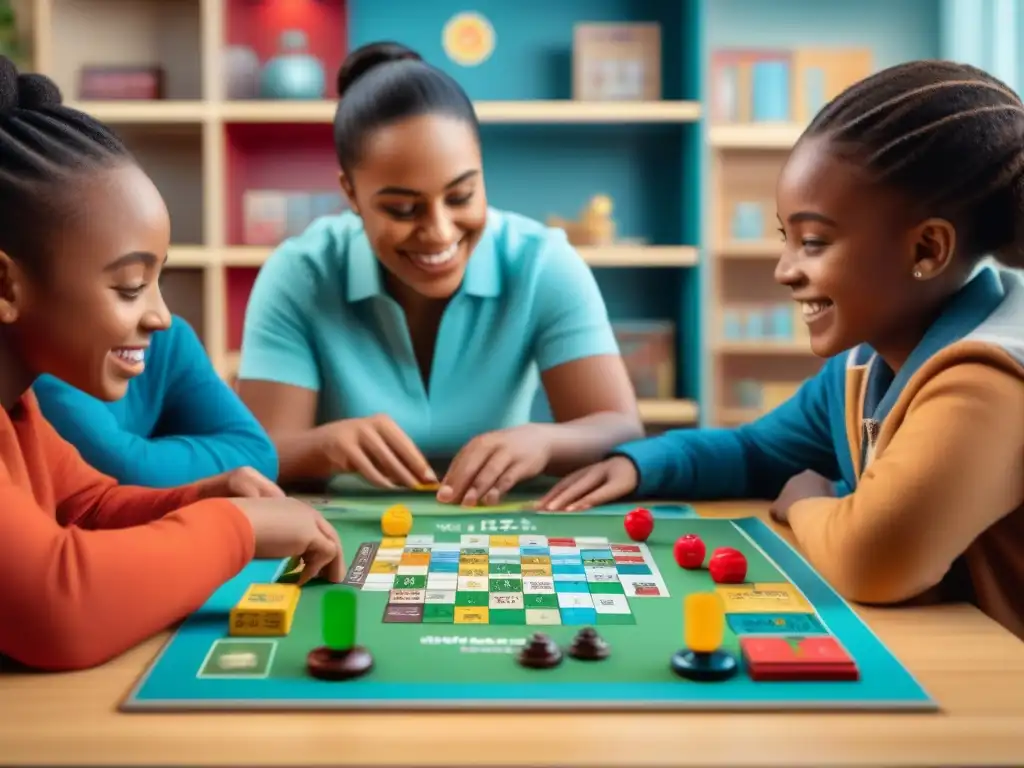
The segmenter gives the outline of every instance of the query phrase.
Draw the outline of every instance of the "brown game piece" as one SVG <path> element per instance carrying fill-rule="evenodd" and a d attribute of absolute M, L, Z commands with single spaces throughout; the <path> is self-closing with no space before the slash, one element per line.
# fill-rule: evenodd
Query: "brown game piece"
<path fill-rule="evenodd" d="M 562 660 L 562 652 L 550 637 L 540 632 L 534 634 L 518 655 L 518 660 L 521 665 L 533 668 L 550 668 L 558 665 Z"/>
<path fill-rule="evenodd" d="M 569 649 L 569 655 L 579 660 L 601 660 L 607 658 L 610 654 L 610 645 L 602 638 L 598 634 L 594 628 L 586 627 L 579 631 Z"/>
<path fill-rule="evenodd" d="M 345 650 L 337 650 L 322 646 L 312 650 L 307 657 L 307 669 L 310 675 L 319 679 L 333 681 L 347 680 L 361 676 L 370 671 L 374 663 L 373 658 L 369 651 L 361 646 L 354 646 Z"/>

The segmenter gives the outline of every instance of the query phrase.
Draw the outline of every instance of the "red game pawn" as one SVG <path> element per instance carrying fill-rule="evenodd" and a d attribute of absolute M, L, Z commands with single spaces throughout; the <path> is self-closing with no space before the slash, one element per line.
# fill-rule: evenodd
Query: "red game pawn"
<path fill-rule="evenodd" d="M 646 541 L 652 532 L 654 527 L 654 521 L 652 513 L 648 510 L 643 508 L 637 508 L 627 513 L 624 519 L 624 527 L 627 534 L 633 541 Z"/>
<path fill-rule="evenodd" d="M 719 547 L 713 553 L 708 564 L 708 570 L 714 582 L 726 584 L 733 583 L 741 583 L 746 579 L 747 561 L 744 555 L 738 549 L 727 547 Z"/>
<path fill-rule="evenodd" d="M 703 541 L 695 534 L 687 534 L 680 537 L 676 542 L 673 549 L 674 558 L 680 567 L 688 569 L 697 569 L 702 566 L 706 553 L 706 547 Z"/>

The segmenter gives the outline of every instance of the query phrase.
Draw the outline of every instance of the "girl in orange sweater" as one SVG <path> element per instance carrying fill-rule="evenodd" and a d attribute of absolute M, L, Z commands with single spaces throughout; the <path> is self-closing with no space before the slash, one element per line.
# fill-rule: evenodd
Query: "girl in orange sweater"
<path fill-rule="evenodd" d="M 102 663 L 189 614 L 254 557 L 302 556 L 307 564 L 302 581 L 316 575 L 339 581 L 343 562 L 340 543 L 334 531 L 314 509 L 282 497 L 281 490 L 251 470 L 240 470 L 168 491 L 125 486 L 89 467 L 43 418 L 30 388 L 37 376 L 49 373 L 94 396 L 108 401 L 123 397 L 129 381 L 142 371 L 151 334 L 167 327 L 171 319 L 157 284 L 170 241 L 168 214 L 160 194 L 113 132 L 88 116 L 62 106 L 60 93 L 51 81 L 37 74 L 18 74 L 10 60 L 0 57 L 0 610 L 0 655 L 44 670 L 82 668 Z"/>

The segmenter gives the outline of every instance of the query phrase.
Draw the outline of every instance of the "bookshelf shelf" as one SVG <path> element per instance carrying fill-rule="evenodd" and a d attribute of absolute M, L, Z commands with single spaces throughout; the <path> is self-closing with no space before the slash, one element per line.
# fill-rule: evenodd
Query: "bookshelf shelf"
<path fill-rule="evenodd" d="M 710 126 L 708 133 L 708 139 L 711 147 L 722 150 L 730 149 L 749 150 L 788 150 L 795 144 L 805 129 L 805 126 L 787 123 L 753 123 L 749 124 L 721 124 Z"/>

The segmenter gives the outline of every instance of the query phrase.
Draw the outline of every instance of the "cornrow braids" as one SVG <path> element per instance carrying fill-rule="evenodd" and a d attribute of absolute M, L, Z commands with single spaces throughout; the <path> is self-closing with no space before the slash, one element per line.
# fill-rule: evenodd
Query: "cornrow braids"
<path fill-rule="evenodd" d="M 49 78 L 39 74 L 20 74 L 8 58 L 0 56 L 0 250 L 32 269 L 40 268 L 48 232 L 52 233 L 59 218 L 68 215 L 68 206 L 74 196 L 68 194 L 71 180 L 86 171 L 113 167 L 133 160 L 129 151 L 112 130 L 84 113 L 63 106 L 60 90 Z"/>
<path fill-rule="evenodd" d="M 803 137 L 824 137 L 834 151 L 869 171 L 874 179 L 906 193 L 925 215 L 946 217 L 957 227 L 960 252 L 972 260 L 991 255 L 1010 267 L 1024 268 L 1024 105 L 1018 95 L 996 78 L 975 67 L 954 62 L 929 60 L 905 63 L 881 71 L 853 85 L 824 107 L 810 124 Z"/>

